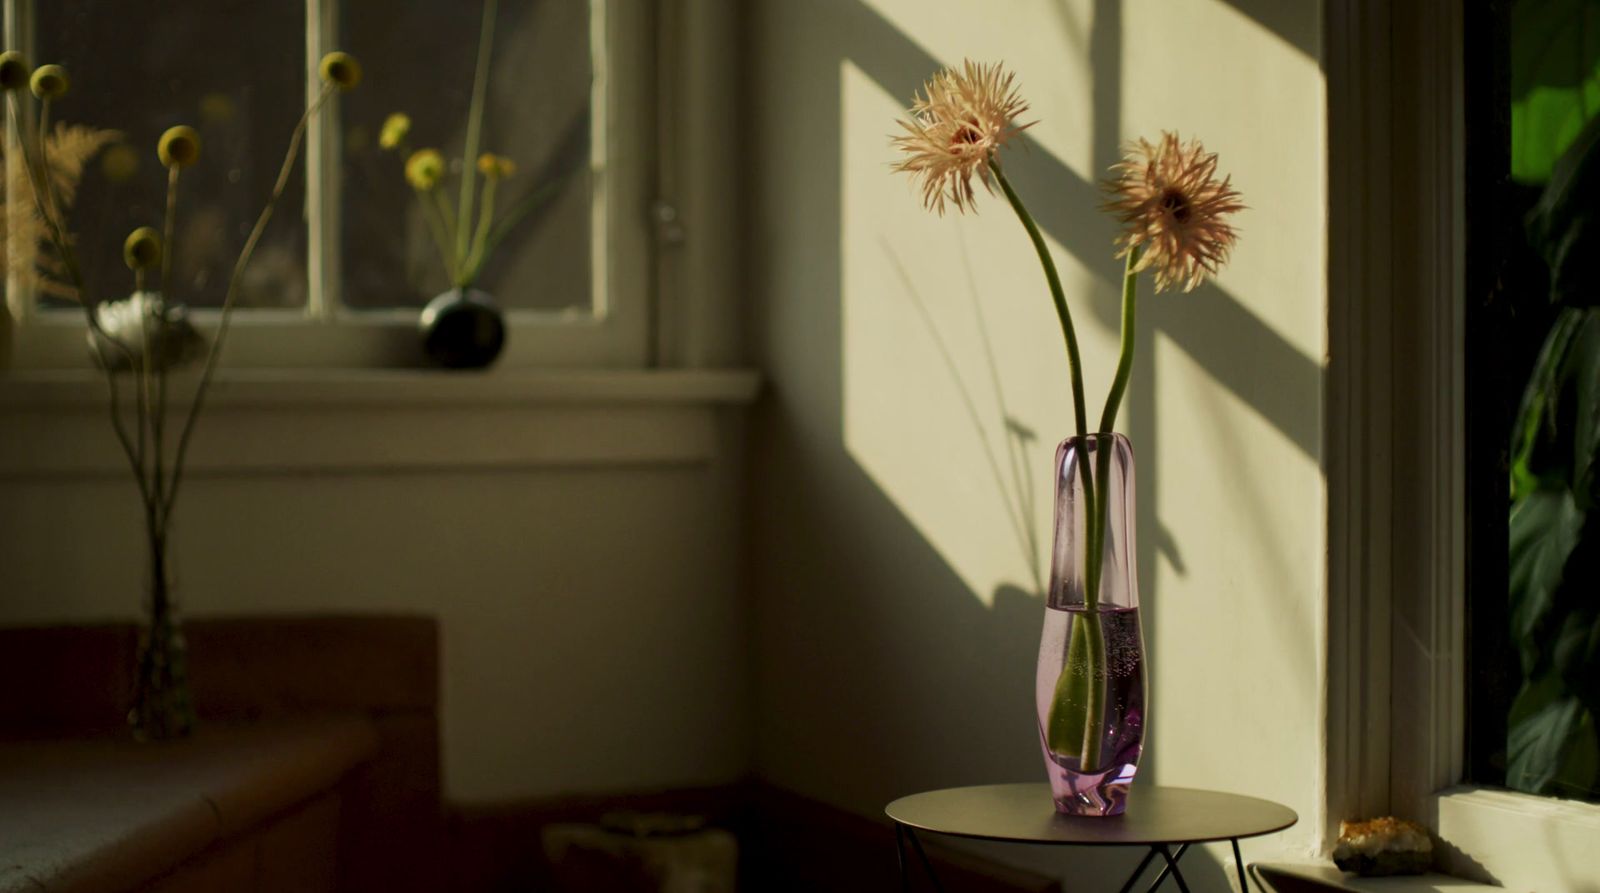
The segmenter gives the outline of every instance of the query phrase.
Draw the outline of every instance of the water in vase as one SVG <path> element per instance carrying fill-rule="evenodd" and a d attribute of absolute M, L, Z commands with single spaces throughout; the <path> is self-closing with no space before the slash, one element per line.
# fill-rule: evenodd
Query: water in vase
<path fill-rule="evenodd" d="M 1079 605 L 1046 608 L 1036 683 L 1040 738 L 1058 811 L 1069 814 L 1114 815 L 1122 813 L 1142 749 L 1146 714 L 1142 638 L 1138 608 L 1102 606 L 1092 612 Z M 1099 735 L 1092 739 L 1090 716 L 1099 716 Z"/>

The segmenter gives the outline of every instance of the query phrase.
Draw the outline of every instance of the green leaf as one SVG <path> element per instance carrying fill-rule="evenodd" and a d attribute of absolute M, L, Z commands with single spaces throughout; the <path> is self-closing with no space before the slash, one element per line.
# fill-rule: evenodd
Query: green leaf
<path fill-rule="evenodd" d="M 1521 654 L 1524 675 L 1531 674 L 1541 661 L 1545 648 L 1538 631 L 1547 625 L 1570 557 L 1577 546 L 1586 517 L 1578 509 L 1570 491 L 1556 488 L 1542 488 L 1513 504 L 1510 520 L 1510 579 L 1509 596 L 1513 642 Z"/>
<path fill-rule="evenodd" d="M 1548 675 L 1531 684 L 1525 684 L 1514 703 L 1509 717 L 1507 787 L 1530 793 L 1591 798 L 1600 790 L 1600 735 L 1597 731 L 1594 714 L 1553 675 Z"/>
<path fill-rule="evenodd" d="M 1558 486 L 1573 490 L 1580 507 L 1586 508 L 1595 501 L 1596 458 L 1600 453 L 1600 310 L 1567 308 L 1559 314 L 1545 341 L 1524 392 L 1512 438 L 1512 498 L 1515 503 L 1540 486 Z"/>
<path fill-rule="evenodd" d="M 1600 0 L 1520 0 L 1512 11 L 1511 79 L 1512 177 L 1521 183 L 1538 184 L 1549 179 L 1556 162 L 1600 108 Z"/>
<path fill-rule="evenodd" d="M 1548 182 L 1525 223 L 1529 244 L 1539 252 L 1550 268 L 1551 302 L 1568 306 L 1593 306 L 1600 298 L 1600 118 L 1591 119 L 1556 163 Z"/>
<path fill-rule="evenodd" d="M 1073 622 L 1065 662 L 1056 682 L 1046 730 L 1046 741 L 1051 751 L 1061 756 L 1081 759 L 1088 713 L 1089 686 L 1094 674 L 1084 623 Z"/>

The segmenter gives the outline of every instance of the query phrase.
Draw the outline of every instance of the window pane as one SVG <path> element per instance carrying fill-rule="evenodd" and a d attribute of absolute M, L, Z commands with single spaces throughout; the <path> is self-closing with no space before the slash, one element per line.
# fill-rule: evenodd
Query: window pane
<path fill-rule="evenodd" d="M 1472 726 L 1467 748 L 1475 779 L 1541 795 L 1600 801 L 1600 460 L 1600 310 L 1594 299 L 1600 292 L 1600 230 L 1594 219 L 1600 201 L 1600 8 L 1591 3 L 1524 3 L 1510 4 L 1508 27 L 1494 28 L 1506 59 L 1495 83 L 1479 82 L 1482 127 L 1469 131 L 1469 170 L 1492 171 L 1493 181 L 1469 183 L 1469 231 L 1483 234 L 1476 244 L 1493 247 L 1492 263 L 1469 250 L 1468 263 L 1488 300 L 1468 306 L 1468 370 L 1490 369 L 1469 382 L 1469 443 L 1490 444 L 1469 469 L 1470 537 L 1506 550 L 1495 581 L 1473 571 L 1470 620 L 1472 688 L 1467 695 Z"/>
<path fill-rule="evenodd" d="M 121 259 L 122 240 L 134 227 L 163 225 L 166 175 L 156 156 L 157 139 L 170 126 L 189 123 L 199 131 L 203 148 L 199 162 L 184 170 L 180 180 L 173 259 L 173 298 L 197 306 L 220 306 L 234 262 L 271 189 L 291 133 L 304 107 L 304 4 L 232 0 L 49 0 L 36 3 L 36 63 L 59 62 L 71 73 L 72 91 L 51 110 L 57 119 L 121 132 L 122 142 L 100 153 L 87 167 L 70 218 L 87 287 L 94 296 L 122 296 L 132 289 L 132 278 Z M 303 170 L 296 171 L 241 287 L 240 307 L 303 307 L 306 296 L 306 232 L 303 223 Z"/>
<path fill-rule="evenodd" d="M 364 62 L 368 78 L 344 100 L 343 302 L 353 308 L 420 307 L 452 282 L 418 196 L 403 177 L 405 151 L 386 151 L 377 144 L 381 126 L 389 113 L 404 112 L 413 120 L 406 149 L 438 148 L 451 164 L 433 199 L 447 206 L 437 219 L 457 225 L 461 169 L 482 5 L 441 0 L 396 4 L 388 0 L 348 0 L 343 5 L 343 43 Z M 592 310 L 589 151 L 591 85 L 589 3 L 584 0 L 502 0 L 499 5 L 480 149 L 511 159 L 517 168 L 494 192 L 495 218 L 500 225 L 513 220 L 476 282 L 508 309 Z M 474 218 L 482 209 L 482 193 L 474 195 Z"/>

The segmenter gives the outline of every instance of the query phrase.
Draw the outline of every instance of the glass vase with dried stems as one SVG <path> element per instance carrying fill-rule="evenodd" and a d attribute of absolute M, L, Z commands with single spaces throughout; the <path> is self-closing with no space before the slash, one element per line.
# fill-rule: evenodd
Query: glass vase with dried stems
<path fill-rule="evenodd" d="M 181 408 L 169 400 L 169 372 L 202 351 L 201 341 L 182 306 L 173 300 L 172 259 L 182 171 L 200 160 L 200 136 L 188 126 L 171 127 L 161 138 L 156 151 L 167 174 L 163 232 L 142 226 L 125 238 L 122 255 L 132 273 L 134 293 L 118 300 L 87 292 L 77 259 L 77 240 L 69 233 L 55 160 L 47 140 L 53 107 L 67 95 L 70 81 L 62 66 L 47 65 L 31 70 L 19 52 L 0 53 L 0 89 L 5 90 L 34 210 L 66 289 L 84 311 L 90 352 L 106 379 L 110 422 L 141 499 L 148 562 L 146 599 L 138 646 L 129 722 L 135 736 L 144 740 L 173 739 L 191 733 L 197 716 L 188 681 L 187 650 L 172 591 L 171 521 L 180 491 L 192 438 L 217 368 L 244 273 L 287 185 L 310 121 L 337 91 L 350 89 L 360 81 L 360 65 L 346 53 L 329 53 L 320 63 L 322 87 L 293 130 L 276 181 L 242 247 L 227 282 L 214 334 L 176 431 L 167 428 L 172 412 Z M 131 401 L 122 394 L 131 375 Z"/>
<path fill-rule="evenodd" d="M 918 181 L 925 206 L 942 215 L 948 205 L 963 213 L 975 205 L 974 177 L 991 195 L 998 187 L 1024 228 L 1042 268 L 1064 339 L 1074 414 L 1073 433 L 1058 447 L 1052 474 L 1056 484 L 1053 561 L 1035 683 L 1039 737 L 1058 812 L 1099 817 L 1123 813 L 1142 750 L 1148 715 L 1144 648 L 1135 575 L 1133 461 L 1129 440 L 1113 430 L 1131 374 L 1135 346 L 1138 275 L 1153 269 L 1157 291 L 1179 286 L 1191 291 L 1225 263 L 1237 236 L 1228 219 L 1243 207 L 1228 178 L 1216 179 L 1216 156 L 1167 132 L 1157 143 L 1133 142 L 1104 188 L 1109 196 L 1102 208 L 1115 216 L 1122 228 L 1116 251 L 1124 260 L 1119 358 L 1097 428 L 1089 429 L 1078 338 L 1061 280 L 1042 233 L 1003 169 L 998 151 L 1030 125 L 1015 122 L 1028 109 L 1003 66 L 968 63 L 936 73 L 915 100 L 894 143 L 905 155 L 895 167 Z"/>

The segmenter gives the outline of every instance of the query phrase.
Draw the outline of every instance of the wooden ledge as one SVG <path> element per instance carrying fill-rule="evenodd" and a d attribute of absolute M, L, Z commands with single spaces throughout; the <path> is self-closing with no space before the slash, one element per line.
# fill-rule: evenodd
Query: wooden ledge
<path fill-rule="evenodd" d="M 130 889 L 158 877 L 196 855 L 330 789 L 375 753 L 379 739 L 371 722 L 365 718 L 333 717 L 237 726 L 204 725 L 193 739 L 175 743 L 141 745 L 126 740 L 88 739 L 0 742 L 0 893 L 103 893 Z"/>

